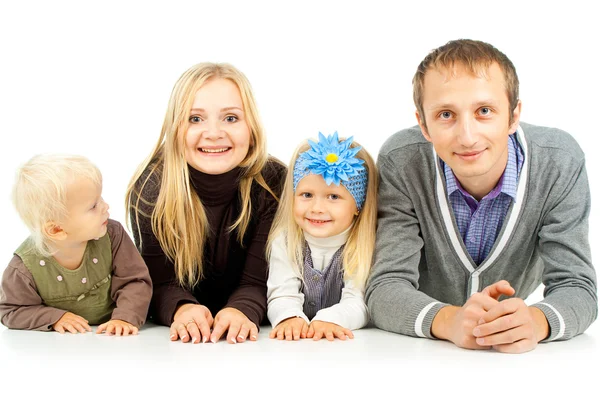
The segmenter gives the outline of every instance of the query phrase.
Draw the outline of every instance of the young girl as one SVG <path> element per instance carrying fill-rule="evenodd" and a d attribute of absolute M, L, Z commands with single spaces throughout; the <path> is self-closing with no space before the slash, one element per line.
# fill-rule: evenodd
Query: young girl
<path fill-rule="evenodd" d="M 278 210 L 269 239 L 268 317 L 274 329 L 270 333 L 271 338 L 294 340 L 309 338 L 318 340 L 325 336 L 328 340 L 354 338 L 351 330 L 360 328 L 367 324 L 369 318 L 364 299 L 364 286 L 370 270 L 375 240 L 377 209 L 376 203 L 378 176 L 374 161 L 364 149 L 350 138 L 340 142 L 337 133 L 326 138 L 319 133 L 319 142 L 309 141 L 299 147 L 292 158 L 281 204 Z"/>
<path fill-rule="evenodd" d="M 285 166 L 267 155 L 265 138 L 250 85 L 245 76 L 231 65 L 202 63 L 187 69 L 174 86 L 159 140 L 154 150 L 139 168 L 128 187 L 127 198 L 135 239 L 148 266 L 155 289 L 149 315 L 157 324 L 170 326 L 170 339 L 186 342 L 217 342 L 224 334 L 229 344 L 257 339 L 258 329 L 266 313 L 266 287 L 268 263 L 265 258 L 265 246 L 285 176 Z"/>
<path fill-rule="evenodd" d="M 136 334 L 145 321 L 152 291 L 151 283 L 147 268 L 132 241 L 119 223 L 109 218 L 108 206 L 102 198 L 102 178 L 98 168 L 84 157 L 61 155 L 42 155 L 34 157 L 18 170 L 13 193 L 13 201 L 20 216 L 32 234 L 18 248 L 3 275 L 0 291 L 0 320 L 7 328 L 80 333 L 91 331 L 90 325 L 99 325 L 96 333 L 123 335 Z"/>

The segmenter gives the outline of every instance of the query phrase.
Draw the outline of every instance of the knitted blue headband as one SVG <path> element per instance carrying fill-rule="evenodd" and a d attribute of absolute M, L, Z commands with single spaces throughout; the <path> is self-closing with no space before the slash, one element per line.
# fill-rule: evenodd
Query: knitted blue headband
<path fill-rule="evenodd" d="M 337 132 L 326 137 L 319 131 L 319 143 L 309 140 L 310 149 L 300 154 L 295 163 L 293 177 L 293 185 L 294 193 L 300 180 L 309 174 L 322 175 L 327 185 L 334 183 L 338 186 L 342 184 L 352 195 L 360 212 L 366 199 L 367 177 L 367 171 L 364 165 L 364 160 L 358 159 L 354 156 L 362 147 L 349 148 L 353 140 L 353 136 L 340 143 Z"/>

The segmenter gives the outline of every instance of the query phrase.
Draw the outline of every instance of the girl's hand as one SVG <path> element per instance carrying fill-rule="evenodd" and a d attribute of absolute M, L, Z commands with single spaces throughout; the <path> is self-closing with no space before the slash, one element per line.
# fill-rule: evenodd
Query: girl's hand
<path fill-rule="evenodd" d="M 303 318 L 297 317 L 292 317 L 282 321 L 270 332 L 269 337 L 272 339 L 276 337 L 279 340 L 283 340 L 285 336 L 285 340 L 298 340 L 301 338 L 306 338 L 309 327 L 307 323 Z"/>
<path fill-rule="evenodd" d="M 319 321 L 312 321 L 308 329 L 307 338 L 313 338 L 314 341 L 322 339 L 324 335 L 326 339 L 332 342 L 336 337 L 341 340 L 345 340 L 348 338 L 352 339 L 354 338 L 353 334 L 350 330 L 335 324 L 329 322 Z"/>
<path fill-rule="evenodd" d="M 173 322 L 170 328 L 170 338 L 173 342 L 180 338 L 185 343 L 192 340 L 192 343 L 199 343 L 202 338 L 202 342 L 207 342 L 210 336 L 210 328 L 213 323 L 213 318 L 209 309 L 203 305 L 195 304 L 182 304 L 176 311 Z"/>
<path fill-rule="evenodd" d="M 238 342 L 244 342 L 248 337 L 252 341 L 257 341 L 258 330 L 255 324 L 251 321 L 240 311 L 234 308 L 229 307 L 223 309 L 216 315 L 213 329 L 211 337 L 211 341 L 215 343 L 220 339 L 227 329 L 229 329 L 227 335 L 227 342 L 231 344 Z"/>
<path fill-rule="evenodd" d="M 106 333 L 106 335 L 110 335 L 114 334 L 117 336 L 127 336 L 131 333 L 133 335 L 138 335 L 138 328 L 135 326 L 127 322 L 120 320 L 116 319 L 112 320 L 100 325 L 97 329 L 96 334 L 101 334 L 104 330 Z"/>
<path fill-rule="evenodd" d="M 78 333 L 84 333 L 91 330 L 87 320 L 80 316 L 67 311 L 52 327 L 56 331 L 63 334 L 67 331 L 74 334 Z"/>

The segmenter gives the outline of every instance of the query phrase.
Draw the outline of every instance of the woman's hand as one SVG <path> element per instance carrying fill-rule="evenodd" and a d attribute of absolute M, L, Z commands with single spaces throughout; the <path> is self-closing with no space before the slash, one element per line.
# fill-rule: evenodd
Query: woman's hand
<path fill-rule="evenodd" d="M 302 338 L 306 338 L 307 332 L 309 328 L 307 322 L 303 318 L 297 317 L 292 317 L 282 321 L 270 332 L 269 336 L 271 339 L 276 338 L 279 340 L 298 340 Z"/>
<path fill-rule="evenodd" d="M 213 323 L 213 318 L 209 309 L 203 305 L 195 304 L 183 304 L 176 310 L 173 322 L 170 328 L 170 339 L 173 341 L 180 339 L 185 343 L 191 339 L 192 343 L 207 342 L 211 334 L 210 328 Z"/>
<path fill-rule="evenodd" d="M 312 321 L 307 334 L 307 338 L 313 338 L 313 340 L 319 340 L 325 337 L 328 341 L 333 341 L 336 337 L 341 340 L 345 340 L 348 338 L 353 339 L 354 337 L 352 331 L 348 329 L 330 322 L 320 321 Z"/>
<path fill-rule="evenodd" d="M 258 330 L 255 324 L 251 321 L 240 311 L 234 308 L 229 307 L 223 309 L 215 316 L 214 325 L 211 337 L 211 341 L 215 344 L 228 329 L 227 338 L 227 342 L 233 344 L 237 342 L 243 342 L 248 338 L 253 341 L 257 341 Z"/>

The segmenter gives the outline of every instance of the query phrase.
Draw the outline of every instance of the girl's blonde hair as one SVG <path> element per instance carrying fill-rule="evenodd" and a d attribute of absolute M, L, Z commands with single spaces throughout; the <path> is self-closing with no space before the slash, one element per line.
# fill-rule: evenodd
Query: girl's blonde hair
<path fill-rule="evenodd" d="M 375 244 L 377 216 L 377 195 L 379 180 L 377 169 L 374 161 L 364 147 L 356 153 L 357 158 L 365 161 L 364 165 L 367 171 L 367 185 L 365 202 L 356 219 L 350 231 L 343 253 L 344 279 L 351 279 L 356 287 L 363 288 L 370 273 Z M 284 235 L 288 257 L 297 268 L 297 272 L 302 280 L 304 272 L 304 261 L 303 252 L 306 244 L 303 232 L 295 221 L 293 210 L 295 194 L 293 188 L 294 168 L 296 161 L 301 153 L 310 149 L 309 141 L 304 141 L 295 151 L 290 162 L 280 204 L 274 219 L 267 244 L 267 257 L 270 258 L 273 244 L 277 237 Z M 362 146 L 354 141 L 350 146 L 352 148 Z"/>
<path fill-rule="evenodd" d="M 275 196 L 260 173 L 268 160 L 265 137 L 250 84 L 245 75 L 230 64 L 200 63 L 188 69 L 176 82 L 171 95 L 159 138 L 152 152 L 137 169 L 127 188 L 126 197 L 126 210 L 130 215 L 133 211 L 136 227 L 140 233 L 140 216 L 150 219 L 153 232 L 167 257 L 174 263 L 176 276 L 182 286 L 192 287 L 203 279 L 203 251 L 209 232 L 208 220 L 202 202 L 191 185 L 185 154 L 185 139 L 189 124 L 189 118 L 196 92 L 206 83 L 214 78 L 226 79 L 234 83 L 239 90 L 251 138 L 248 154 L 239 166 L 244 168 L 239 189 L 242 208 L 240 215 L 230 228 L 230 232 L 237 229 L 237 239 L 241 244 L 251 217 L 251 186 L 254 181 Z M 151 203 L 144 196 L 144 189 L 156 188 L 157 183 L 160 189 L 155 203 Z M 152 208 L 150 215 L 143 210 Z M 140 242 L 143 235 L 139 234 Z"/>
<path fill-rule="evenodd" d="M 51 256 L 50 240 L 46 232 L 45 225 L 49 222 L 61 222 L 68 218 L 67 201 L 67 192 L 69 185 L 79 178 L 84 178 L 90 180 L 97 186 L 102 186 L 102 176 L 98 168 L 86 158 L 77 155 L 47 154 L 34 156 L 17 170 L 12 196 L 13 203 L 20 217 L 29 229 L 36 250 L 45 257 Z"/>

